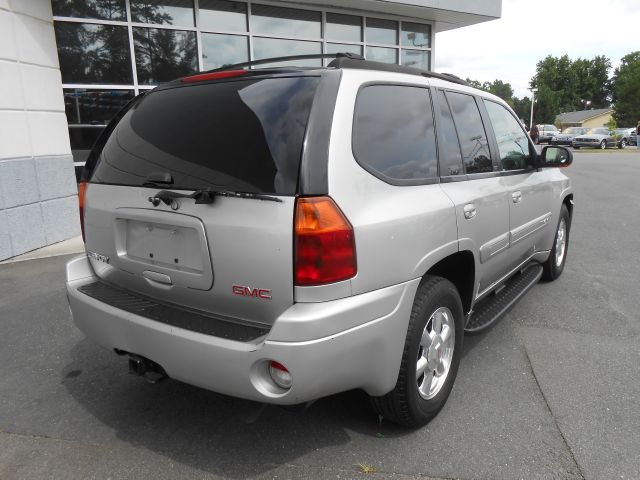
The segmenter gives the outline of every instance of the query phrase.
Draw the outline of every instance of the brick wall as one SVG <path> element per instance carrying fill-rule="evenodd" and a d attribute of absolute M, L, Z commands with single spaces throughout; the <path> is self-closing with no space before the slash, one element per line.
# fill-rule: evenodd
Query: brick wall
<path fill-rule="evenodd" d="M 76 236 L 80 233 L 77 209 L 77 192 L 64 107 L 63 94 L 52 19 L 51 5 L 48 0 L 0 0 L 0 260 Z"/>

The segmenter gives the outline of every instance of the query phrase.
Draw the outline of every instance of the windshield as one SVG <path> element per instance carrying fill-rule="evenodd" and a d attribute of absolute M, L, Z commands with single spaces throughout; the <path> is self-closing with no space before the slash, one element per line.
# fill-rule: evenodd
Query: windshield
<path fill-rule="evenodd" d="M 586 133 L 587 129 L 579 127 L 568 127 L 563 130 L 562 133 L 567 134 L 581 134 Z"/>
<path fill-rule="evenodd" d="M 150 175 L 154 178 L 170 178 L 167 188 L 192 190 L 206 188 L 243 192 L 291 195 L 296 193 L 303 142 L 312 102 L 320 77 L 296 77 L 249 79 L 192 85 L 153 91 L 142 98 L 124 115 L 111 134 L 99 155 L 95 169 L 90 178 L 90 182 L 137 186 L 148 184 Z"/>

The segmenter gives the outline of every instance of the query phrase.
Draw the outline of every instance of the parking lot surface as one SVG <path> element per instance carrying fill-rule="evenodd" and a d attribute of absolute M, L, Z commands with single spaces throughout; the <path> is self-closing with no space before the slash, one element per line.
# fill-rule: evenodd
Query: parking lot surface
<path fill-rule="evenodd" d="M 640 282 L 640 194 L 637 180 L 640 170 L 640 152 L 627 151 L 576 152 L 573 166 L 566 171 L 574 183 L 575 207 L 566 268 L 557 282 L 537 284 L 497 325 L 485 333 L 465 339 L 464 353 L 454 390 L 441 414 L 426 427 L 413 431 L 399 428 L 373 415 L 362 393 L 350 392 L 317 401 L 305 410 L 291 411 L 223 396 L 170 380 L 153 386 L 127 373 L 127 360 L 88 342 L 72 324 L 64 292 L 64 256 L 0 265 L 0 478 L 158 478 L 262 478 L 580 479 L 640 479 L 640 316 L 638 286 Z"/>

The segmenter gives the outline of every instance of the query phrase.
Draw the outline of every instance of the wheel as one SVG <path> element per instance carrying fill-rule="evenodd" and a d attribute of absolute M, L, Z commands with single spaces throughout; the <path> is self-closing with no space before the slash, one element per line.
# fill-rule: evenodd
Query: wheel
<path fill-rule="evenodd" d="M 464 317 L 461 299 L 455 286 L 449 281 L 441 277 L 425 276 L 417 291 L 412 310 L 399 373 L 395 389 L 382 397 L 372 397 L 372 404 L 380 416 L 399 424 L 410 427 L 419 427 L 429 422 L 443 407 L 451 391 L 457 372 L 460 359 L 463 339 Z"/>
<path fill-rule="evenodd" d="M 602 140 L 602 142 L 600 144 L 600 149 L 606 149 L 606 140 Z"/>
<path fill-rule="evenodd" d="M 627 142 L 626 139 L 622 139 L 618 147 L 618 148 L 623 149 L 627 146 Z"/>
<path fill-rule="evenodd" d="M 567 255 L 570 226 L 570 217 L 567 207 L 563 204 L 561 208 L 559 221 L 555 236 L 554 244 L 549 257 L 543 266 L 543 274 L 542 278 L 548 281 L 552 281 L 558 278 L 561 274 L 565 265 Z"/>

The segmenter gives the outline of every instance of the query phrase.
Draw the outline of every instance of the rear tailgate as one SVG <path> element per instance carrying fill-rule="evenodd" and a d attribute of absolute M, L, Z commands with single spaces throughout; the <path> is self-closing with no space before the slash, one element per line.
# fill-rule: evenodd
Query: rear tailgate
<path fill-rule="evenodd" d="M 96 157 L 86 192 L 84 208 L 86 247 L 97 275 L 107 282 L 162 302 L 242 320 L 270 324 L 293 303 L 292 233 L 295 198 L 306 127 L 319 78 L 308 76 L 238 79 L 164 88 L 146 95 L 125 113 Z M 178 198 L 157 202 L 152 200 L 162 191 L 186 195 L 202 189 L 246 193 L 245 199 L 214 195 L 212 203 L 197 203 L 193 198 Z"/>

